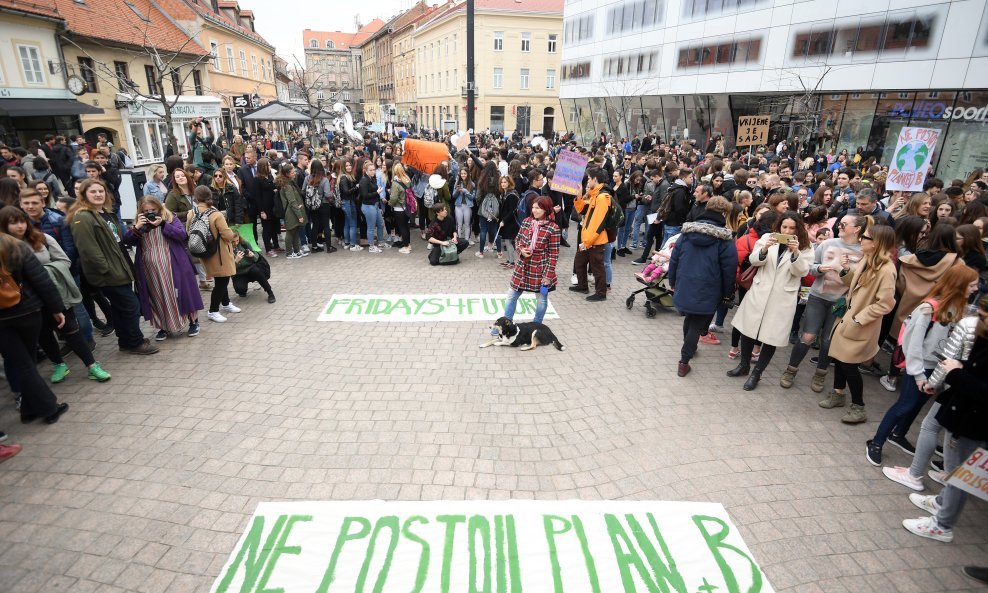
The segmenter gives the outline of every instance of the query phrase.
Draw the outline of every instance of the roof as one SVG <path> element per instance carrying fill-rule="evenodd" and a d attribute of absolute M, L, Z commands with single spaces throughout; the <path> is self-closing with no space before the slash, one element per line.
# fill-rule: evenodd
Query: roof
<path fill-rule="evenodd" d="M 305 49 L 326 49 L 326 41 L 332 41 L 335 49 L 347 49 L 361 44 L 382 28 L 386 23 L 380 19 L 376 18 L 363 26 L 356 32 L 352 33 L 337 31 L 330 32 L 316 31 L 309 29 L 303 29 L 303 45 Z M 310 40 L 317 40 L 318 48 L 311 48 Z"/>
<path fill-rule="evenodd" d="M 222 11 L 218 14 L 213 12 L 210 8 L 189 0 L 173 0 L 178 3 L 182 3 L 190 7 L 202 18 L 207 21 L 220 26 L 244 36 L 252 39 L 272 49 L 275 49 L 269 42 L 256 32 L 228 18 Z M 240 15 L 249 16 L 253 16 L 253 11 L 239 9 L 237 2 L 220 0 L 217 5 L 222 9 L 226 8 L 238 10 Z"/>
<path fill-rule="evenodd" d="M 57 19 L 62 18 L 57 13 L 57 8 L 52 0 L 0 0 L 0 8 L 10 10 Z"/>
<path fill-rule="evenodd" d="M 278 101 L 273 101 L 240 117 L 242 121 L 275 121 L 298 122 L 310 122 L 311 118 L 298 110 Z"/>
<path fill-rule="evenodd" d="M 59 14 L 64 18 L 70 33 L 79 36 L 133 46 L 144 47 L 149 39 L 158 50 L 199 55 L 208 53 L 182 29 L 148 0 L 86 0 L 79 2 L 72 0 L 52 0 L 56 6 Z"/>

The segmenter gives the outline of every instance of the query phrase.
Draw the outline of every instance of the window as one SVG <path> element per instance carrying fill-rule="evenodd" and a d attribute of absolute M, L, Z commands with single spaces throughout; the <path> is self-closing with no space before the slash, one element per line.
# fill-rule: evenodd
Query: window
<path fill-rule="evenodd" d="M 493 88 L 498 89 L 503 88 L 503 68 L 493 68 Z"/>
<path fill-rule="evenodd" d="M 318 41 L 314 39 L 311 39 L 309 43 L 310 48 L 318 48 Z"/>
<path fill-rule="evenodd" d="M 98 84 L 93 59 L 86 57 L 78 57 L 78 62 L 80 70 L 80 75 L 86 84 L 85 92 L 89 92 L 94 93 L 98 92 Z"/>
<path fill-rule="evenodd" d="M 732 64 L 741 64 L 758 61 L 760 54 L 761 39 L 741 39 L 737 40 L 680 48 L 678 55 L 677 68 L 682 69 L 693 67 L 720 66 Z M 632 64 L 632 71 L 642 72 L 636 69 L 639 64 Z"/>
<path fill-rule="evenodd" d="M 240 66 L 241 74 L 244 78 L 248 76 L 247 63 L 245 51 L 241 50 L 239 52 Z"/>
<path fill-rule="evenodd" d="M 546 89 L 554 89 L 556 81 L 556 69 L 547 69 L 546 78 Z"/>
<path fill-rule="evenodd" d="M 212 65 L 213 69 L 217 71 L 220 70 L 221 66 L 218 50 L 218 46 L 217 42 L 210 41 L 210 48 L 212 59 Z"/>
<path fill-rule="evenodd" d="M 202 84 L 200 70 L 194 70 L 192 74 L 195 95 L 200 96 L 204 95 Z"/>
<path fill-rule="evenodd" d="M 26 84 L 44 84 L 45 80 L 41 65 L 40 52 L 38 46 L 18 45 L 18 51 Z"/>
<path fill-rule="evenodd" d="M 557 43 L 557 34 L 550 34 L 548 37 L 548 47 L 547 49 L 548 53 L 556 53 Z"/>
<path fill-rule="evenodd" d="M 562 80 L 577 80 L 587 78 L 590 76 L 591 68 L 591 63 L 587 61 L 583 62 L 566 64 L 562 64 Z"/>
<path fill-rule="evenodd" d="M 504 122 L 505 110 L 504 106 L 490 106 L 490 129 L 492 133 L 504 134 Z"/>
<path fill-rule="evenodd" d="M 179 71 L 176 69 L 172 69 L 170 72 L 170 77 L 174 92 L 175 95 L 182 95 L 182 83 Z"/>
<path fill-rule="evenodd" d="M 329 49 L 334 49 L 334 44 L 332 40 L 327 40 L 326 43 L 326 48 Z"/>
<path fill-rule="evenodd" d="M 522 32 L 521 35 L 521 52 L 531 52 L 531 33 L 526 33 Z"/>
<path fill-rule="evenodd" d="M 128 65 L 126 62 L 114 61 L 114 73 L 117 80 L 117 87 L 120 92 L 126 93 L 132 90 L 131 86 L 129 82 Z"/>
<path fill-rule="evenodd" d="M 594 32 L 594 12 L 577 17 L 568 18 L 564 25 L 564 41 L 568 44 L 580 43 L 592 39 Z"/>
<path fill-rule="evenodd" d="M 649 28 L 662 23 L 665 9 L 664 0 L 632 0 L 612 8 L 607 11 L 606 25 L 608 34 L 621 34 L 641 29 Z M 720 3 L 711 0 L 710 4 Z"/>
<path fill-rule="evenodd" d="M 343 101 L 347 102 L 351 101 L 351 96 L 349 91 L 343 91 L 342 96 Z"/>
<path fill-rule="evenodd" d="M 252 74 L 254 79 L 258 79 L 258 66 L 257 59 L 256 55 L 251 55 Z"/>
<path fill-rule="evenodd" d="M 157 95 L 161 93 L 157 83 L 157 74 L 155 68 L 149 64 L 144 66 L 148 90 L 148 94 L 153 95 Z"/>
<path fill-rule="evenodd" d="M 503 51 L 504 34 L 503 31 L 494 31 L 494 51 Z"/>
<path fill-rule="evenodd" d="M 229 44 L 226 48 L 227 59 L 228 63 L 228 72 L 235 75 L 236 71 L 234 53 L 233 48 Z"/>
<path fill-rule="evenodd" d="M 526 68 L 520 70 L 520 87 L 522 90 L 526 90 L 529 88 L 529 84 L 530 70 Z"/>

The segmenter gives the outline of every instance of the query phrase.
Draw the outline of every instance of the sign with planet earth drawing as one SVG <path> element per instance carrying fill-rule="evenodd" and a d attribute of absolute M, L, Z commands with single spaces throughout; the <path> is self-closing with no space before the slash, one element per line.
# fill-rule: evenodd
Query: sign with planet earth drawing
<path fill-rule="evenodd" d="M 922 191 L 924 182 L 940 135 L 942 130 L 932 128 L 904 127 L 899 134 L 897 145 L 891 159 L 886 185 L 886 189 L 910 192 Z"/>

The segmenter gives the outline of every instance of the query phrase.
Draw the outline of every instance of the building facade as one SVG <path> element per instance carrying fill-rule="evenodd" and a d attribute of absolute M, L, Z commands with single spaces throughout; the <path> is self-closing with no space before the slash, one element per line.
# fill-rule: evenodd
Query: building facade
<path fill-rule="evenodd" d="M 988 7 L 982 2 L 935 0 L 920 4 L 906 0 L 893 0 L 880 6 L 866 3 L 837 3 L 812 0 L 740 0 L 731 3 L 702 0 L 568 0 L 565 9 L 561 104 L 567 124 L 586 142 L 604 132 L 621 138 L 651 132 L 666 140 L 690 139 L 702 146 L 721 133 L 732 150 L 739 116 L 771 115 L 770 140 L 798 138 L 802 150 L 858 150 L 887 162 L 902 126 L 940 128 L 941 139 L 934 162 L 939 178 L 959 178 L 988 162 Z"/>
<path fill-rule="evenodd" d="M 354 33 L 336 31 L 326 32 L 305 29 L 302 34 L 304 46 L 306 78 L 312 83 L 324 85 L 323 100 L 328 102 L 334 98 L 346 105 L 356 121 L 364 120 L 362 59 L 359 46 L 385 25 L 381 19 L 375 19 Z"/>
<path fill-rule="evenodd" d="M 527 137 L 565 131 L 565 122 L 558 115 L 560 58 L 562 52 L 563 0 L 535 0 L 519 3 L 512 0 L 475 0 L 475 124 L 477 129 L 507 134 L 517 130 Z M 419 126 L 431 129 L 466 129 L 466 17 L 465 2 L 458 2 L 438 11 L 416 27 L 414 34 L 416 90 Z"/>

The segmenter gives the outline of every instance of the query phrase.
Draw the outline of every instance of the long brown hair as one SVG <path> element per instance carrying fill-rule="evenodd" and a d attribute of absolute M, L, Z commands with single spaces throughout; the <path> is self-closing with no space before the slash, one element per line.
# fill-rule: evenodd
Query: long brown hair
<path fill-rule="evenodd" d="M 294 171 L 294 167 L 290 162 L 286 160 L 279 167 L 277 176 L 275 180 L 276 185 L 281 189 L 290 183 L 294 184 L 294 177 L 290 174 Z"/>
<path fill-rule="evenodd" d="M 256 171 L 255 176 L 267 178 L 271 179 L 271 166 L 270 161 L 266 158 L 259 158 L 256 163 Z"/>
<path fill-rule="evenodd" d="M 0 268 L 9 275 L 20 262 L 20 258 L 21 254 L 16 239 L 4 233 L 0 233 Z"/>
<path fill-rule="evenodd" d="M 773 232 L 781 233 L 781 225 L 784 220 L 792 220 L 796 228 L 795 235 L 799 243 L 799 248 L 801 251 L 810 248 L 811 242 L 804 222 L 798 213 L 793 211 L 788 211 L 780 216 L 779 220 L 774 224 Z M 782 244 L 779 249 L 782 249 Z"/>
<path fill-rule="evenodd" d="M 82 181 L 76 194 L 76 200 L 70 209 L 66 218 L 68 223 L 73 224 L 75 214 L 84 209 L 94 212 L 98 211 L 97 206 L 88 201 L 86 194 L 89 188 L 97 184 L 102 186 L 105 191 L 106 198 L 104 204 L 101 209 L 105 212 L 113 212 L 112 194 L 106 184 L 101 179 L 87 179 Z"/>
<path fill-rule="evenodd" d="M 890 226 L 875 224 L 861 234 L 863 235 L 866 231 L 875 246 L 874 251 L 866 256 L 862 261 L 863 269 L 858 282 L 863 284 L 867 284 L 876 280 L 880 269 L 886 264 L 891 262 L 891 253 L 896 244 L 895 233 Z"/>
<path fill-rule="evenodd" d="M 24 222 L 26 226 L 25 234 L 22 240 L 30 245 L 34 251 L 40 250 L 45 244 L 45 235 L 33 225 L 24 211 L 12 206 L 5 206 L 0 209 L 0 232 L 10 235 L 8 228 L 11 223 L 18 222 Z"/>
<path fill-rule="evenodd" d="M 964 265 L 955 265 L 950 268 L 936 281 L 926 299 L 937 300 L 934 315 L 934 320 L 943 323 L 953 323 L 963 318 L 968 299 L 968 286 L 978 279 L 978 274 L 974 269 Z"/>
<path fill-rule="evenodd" d="M 184 195 L 192 196 L 195 186 L 194 178 L 182 167 L 174 169 L 171 173 L 171 177 L 172 189 L 181 193 Z M 176 181 L 175 174 L 180 170 L 186 178 L 186 182 L 183 186 Z"/>

